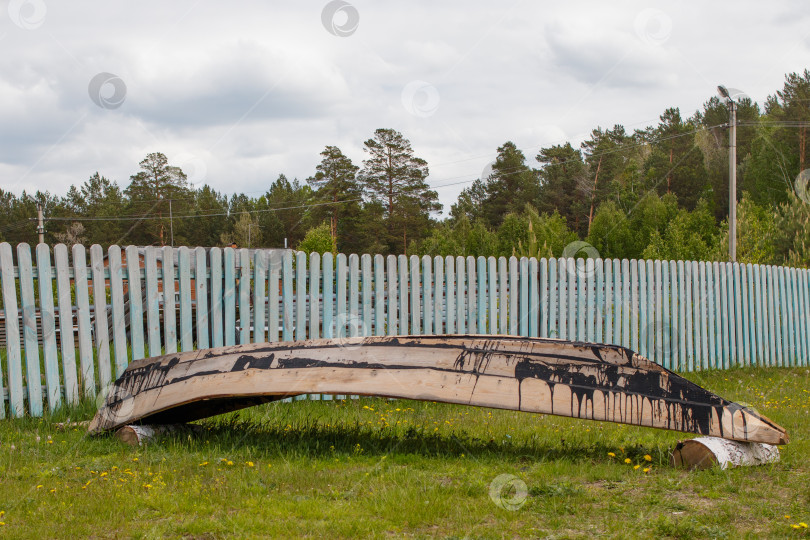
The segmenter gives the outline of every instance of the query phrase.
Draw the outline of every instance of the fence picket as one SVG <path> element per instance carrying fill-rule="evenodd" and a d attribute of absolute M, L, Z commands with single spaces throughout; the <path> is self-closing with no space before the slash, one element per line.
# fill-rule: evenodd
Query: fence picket
<path fill-rule="evenodd" d="M 224 320 L 223 273 L 223 262 L 222 249 L 215 247 L 210 250 L 211 296 L 211 339 L 213 347 L 220 347 L 224 345 Z"/>
<path fill-rule="evenodd" d="M 498 333 L 498 313 L 500 308 L 498 300 L 498 291 L 497 260 L 493 257 L 487 257 L 487 291 L 488 293 L 487 300 L 489 318 L 488 325 L 488 332 L 493 334 Z"/>
<path fill-rule="evenodd" d="M 700 296 L 699 322 L 698 327 L 700 331 L 701 368 L 705 370 L 709 368 L 708 340 L 708 326 L 707 303 L 706 299 L 709 293 L 707 290 L 706 267 L 706 263 L 702 261 L 698 263 L 698 293 Z"/>
<path fill-rule="evenodd" d="M 586 299 L 587 293 L 585 283 L 585 262 L 583 258 L 578 259 L 572 259 L 575 268 L 576 282 L 576 313 L 577 329 L 576 336 L 579 341 L 586 341 Z"/>
<path fill-rule="evenodd" d="M 433 302 L 434 314 L 433 312 L 434 333 L 438 335 L 445 333 L 445 326 L 443 323 L 444 313 L 447 313 L 446 300 L 444 296 L 445 285 L 444 264 L 444 259 L 440 256 L 436 256 L 433 260 L 434 264 L 433 279 L 434 279 Z"/>
<path fill-rule="evenodd" d="M 41 384 L 39 347 L 37 335 L 36 309 L 31 254 L 29 244 L 22 243 L 17 246 L 17 257 L 19 269 L 20 298 L 22 313 L 23 336 L 25 359 L 25 378 L 27 387 L 29 410 L 33 416 L 41 416 L 43 407 L 42 402 L 42 391 Z"/>
<path fill-rule="evenodd" d="M 175 286 L 175 263 L 174 248 L 170 246 L 163 246 L 162 251 L 161 265 L 162 273 L 163 300 L 164 346 L 165 354 L 177 352 L 177 336 Z"/>
<path fill-rule="evenodd" d="M 286 251 L 283 256 L 283 260 L 281 270 L 282 292 L 282 341 L 287 342 L 292 341 L 294 337 L 293 284 L 293 255 L 292 251 Z M 344 279 L 343 284 L 343 300 L 345 309 L 345 256 L 343 256 L 343 275 Z M 341 259 L 339 258 L 338 263 L 339 285 L 340 283 Z M 343 337 L 339 333 L 338 337 Z"/>
<path fill-rule="evenodd" d="M 72 247 L 72 257 L 74 268 L 74 281 L 77 311 L 77 324 L 79 340 L 79 367 L 84 397 L 96 397 L 95 384 L 94 354 L 91 334 L 92 330 L 91 326 L 86 255 L 86 250 L 84 246 L 77 244 Z"/>
<path fill-rule="evenodd" d="M 567 316 L 568 294 L 567 290 L 569 285 L 568 282 L 568 273 L 566 269 L 566 259 L 561 258 L 557 260 L 558 295 L 557 304 L 557 327 L 560 339 L 568 339 L 568 323 Z"/>
<path fill-rule="evenodd" d="M 0 281 L 2 281 L 2 292 L 5 312 L 6 358 L 8 381 L 8 396 L 10 413 L 12 417 L 21 417 L 25 414 L 23 391 L 22 352 L 20 348 L 20 337 L 19 318 L 15 315 L 19 312 L 17 299 L 13 255 L 11 245 L 3 241 L 0 245 Z M 5 412 L 4 397 L 0 401 L 0 418 L 4 417 Z M 2 388 L 2 372 L 0 368 L 0 388 Z"/>
<path fill-rule="evenodd" d="M 102 389 L 107 389 L 111 382 L 111 371 L 109 337 L 106 297 L 106 287 L 102 246 L 95 244 L 90 249 L 94 300 L 95 336 L 96 359 L 98 364 L 99 384 Z"/>
<path fill-rule="evenodd" d="M 410 334 L 419 335 L 422 333 L 421 323 L 420 280 L 420 258 L 416 255 L 412 255 L 409 260 L 410 266 Z"/>
<path fill-rule="evenodd" d="M 124 306 L 123 277 L 121 250 L 119 246 L 113 245 L 108 250 L 108 263 L 110 275 L 109 288 L 111 299 L 112 325 L 113 345 L 115 372 L 116 379 L 123 373 L 128 363 L 128 346 L 126 334 L 126 316 Z"/>
<path fill-rule="evenodd" d="M 456 279 L 455 258 L 452 256 L 445 256 L 445 331 L 448 335 L 456 333 L 456 327 L 457 313 L 455 289 L 456 285 Z"/>
<path fill-rule="evenodd" d="M 422 281 L 421 285 L 422 311 L 421 324 L 422 322 L 422 335 L 429 335 L 433 333 L 433 320 L 432 285 L 432 260 L 430 256 L 426 255 L 421 258 L 422 264 Z"/>
<path fill-rule="evenodd" d="M 539 327 L 538 332 L 539 337 L 549 337 L 549 331 L 549 266 L 547 258 L 541 258 L 538 262 L 538 277 L 539 299 L 539 318 L 538 323 Z"/>
<path fill-rule="evenodd" d="M 137 246 L 128 246 L 125 250 L 126 261 L 127 265 L 127 279 L 129 310 L 130 344 L 131 348 L 132 360 L 137 360 L 145 357 L 143 302 L 141 278 L 140 258 Z M 54 248 L 56 253 L 61 244 Z"/>
<path fill-rule="evenodd" d="M 733 299 L 732 306 L 734 310 L 732 325 L 734 328 L 733 334 L 735 355 L 732 356 L 733 361 L 736 366 L 744 365 L 745 349 L 743 346 L 742 327 L 742 323 L 744 316 L 742 304 L 741 281 L 741 271 L 740 264 L 735 262 L 732 266 Z"/>
<path fill-rule="evenodd" d="M 77 376 L 75 350 L 75 338 L 73 322 L 73 309 L 71 297 L 71 286 L 69 272 L 69 261 L 67 247 L 63 244 L 57 244 L 54 248 L 54 258 L 56 271 L 57 289 L 57 300 L 59 311 L 60 347 L 62 359 L 62 367 L 66 404 L 75 405 L 80 399 Z M 2 387 L 2 372 L 0 372 L 0 387 Z M 2 399 L 0 399 L 0 407 L 2 407 Z M 141 349 L 143 339 L 141 334 Z M 2 412 L 0 412 L 0 418 L 2 418 Z"/>
<path fill-rule="evenodd" d="M 238 267 L 236 275 L 238 280 L 239 330 L 239 343 L 242 344 L 250 343 L 251 333 L 250 281 L 251 273 L 249 250 L 241 247 L 235 255 L 238 259 Z"/>
<path fill-rule="evenodd" d="M 361 285 L 362 325 L 360 335 L 365 336 L 372 335 L 372 295 L 373 291 L 372 272 L 372 257 L 368 254 L 361 255 L 361 270 L 362 274 Z"/>
<path fill-rule="evenodd" d="M 316 252 L 312 252 L 309 256 L 309 339 L 317 339 L 321 337 L 320 322 L 321 298 L 321 278 L 320 274 L 321 264 L 321 258 L 320 254 Z M 258 297 L 254 297 L 254 306 L 259 303 Z M 264 299 L 260 298 L 262 304 Z"/>
<path fill-rule="evenodd" d="M 387 283 L 387 303 L 388 325 L 386 331 L 386 335 L 397 335 L 399 326 L 398 323 L 398 311 L 397 292 L 398 288 L 397 277 L 397 257 L 393 255 L 389 255 L 386 259 Z"/>
<path fill-rule="evenodd" d="M 386 335 L 386 329 L 385 294 L 386 290 L 385 275 L 385 259 L 382 255 L 378 254 L 374 256 L 374 335 L 379 336 Z"/>
<path fill-rule="evenodd" d="M 334 311 L 334 267 L 334 257 L 332 253 L 327 252 L 322 255 L 323 295 L 323 337 L 330 339 L 335 337 L 333 330 L 335 326 Z M 271 302 L 270 313 L 277 312 L 277 305 L 274 309 L 272 302 L 273 296 L 269 288 L 269 297 Z"/>
<path fill-rule="evenodd" d="M 187 247 L 183 246 L 177 250 L 178 258 L 178 282 L 180 325 L 180 351 L 191 351 L 194 347 L 193 341 L 192 318 L 191 263 L 191 252 Z"/>
<path fill-rule="evenodd" d="M 223 293 L 224 346 L 231 346 L 236 344 L 236 299 L 237 295 L 236 286 L 236 251 L 231 247 L 226 247 L 223 251 Z"/>
<path fill-rule="evenodd" d="M 408 312 L 409 301 L 408 280 L 408 258 L 404 255 L 398 255 L 397 262 L 399 289 L 398 297 L 399 303 L 399 334 L 404 335 L 409 334 Z M 411 333 L 418 333 L 411 329 Z"/>
<path fill-rule="evenodd" d="M 300 251 L 295 254 L 295 322 L 294 340 L 298 341 L 307 340 L 307 312 L 306 308 L 307 300 L 307 257 L 306 253 Z M 356 285 L 354 289 L 356 306 Z"/>
<path fill-rule="evenodd" d="M 42 335 L 42 349 L 46 382 L 46 394 L 49 408 L 52 412 L 61 405 L 60 377 L 59 373 L 53 293 L 53 277 L 50 259 L 50 250 L 47 244 L 42 243 L 36 246 L 37 275 L 40 316 Z"/>
<path fill-rule="evenodd" d="M 504 335 L 509 334 L 508 322 L 510 302 L 509 299 L 508 281 L 509 275 L 507 268 L 508 263 L 506 257 L 499 257 L 497 261 L 498 301 L 498 332 Z"/>
<path fill-rule="evenodd" d="M 477 259 L 477 266 L 476 270 L 477 276 L 477 325 L 479 333 L 487 333 L 487 316 L 488 312 L 487 307 L 487 271 L 486 258 L 480 255 Z"/>
<path fill-rule="evenodd" d="M 267 297 L 266 293 L 267 275 L 268 253 L 269 252 L 258 250 L 254 252 L 253 263 L 254 272 L 253 277 L 253 343 L 263 343 L 267 341 L 266 336 L 266 317 Z"/>
<path fill-rule="evenodd" d="M 585 311 L 586 321 L 586 328 L 585 339 L 592 342 L 596 341 L 596 318 L 598 313 L 597 308 L 596 269 L 596 261 L 589 257 L 584 263 L 586 294 L 587 307 Z"/>
<path fill-rule="evenodd" d="M 648 339 L 651 333 L 648 324 L 648 306 L 647 269 L 644 260 L 637 261 L 637 280 L 633 277 L 635 261 L 631 260 L 631 286 L 632 306 L 631 333 L 634 337 L 631 341 L 631 347 L 645 357 L 650 358 L 652 350 L 648 345 Z"/>
<path fill-rule="evenodd" d="M 469 255 L 466 259 L 467 280 L 466 281 L 466 305 L 467 309 L 466 324 L 469 333 L 474 334 L 478 333 L 478 329 L 476 312 L 477 306 L 476 291 L 477 293 L 476 259 Z"/>
<path fill-rule="evenodd" d="M 209 348 L 210 344 L 209 335 L 209 311 L 208 284 L 206 253 L 205 249 L 201 247 L 197 247 L 194 251 L 195 255 L 195 267 L 196 327 L 197 349 L 204 349 Z"/>
<path fill-rule="evenodd" d="M 528 335 L 524 330 L 521 335 L 532 337 L 538 337 L 539 318 L 538 314 L 540 298 L 538 290 L 539 284 L 539 268 L 537 259 L 533 257 L 528 259 L 528 292 L 525 287 L 521 287 L 521 300 L 524 300 L 524 292 L 525 290 L 529 298 L 526 298 L 524 304 L 528 304 Z M 521 263 L 521 272 L 525 274 L 525 267 L 522 258 Z"/>
<path fill-rule="evenodd" d="M 161 354 L 161 346 L 160 323 L 158 290 L 157 267 L 157 248 L 151 247 L 145 248 L 145 270 L 147 330 L 149 349 L 149 357 L 155 357 Z"/>
<path fill-rule="evenodd" d="M 719 305 L 715 302 L 718 297 L 718 289 L 717 274 L 718 262 L 706 263 L 706 268 L 707 292 L 706 299 L 708 318 L 708 349 L 707 353 L 709 365 L 713 368 L 723 364 L 718 360 L 721 358 L 718 354 L 719 320 Z"/>

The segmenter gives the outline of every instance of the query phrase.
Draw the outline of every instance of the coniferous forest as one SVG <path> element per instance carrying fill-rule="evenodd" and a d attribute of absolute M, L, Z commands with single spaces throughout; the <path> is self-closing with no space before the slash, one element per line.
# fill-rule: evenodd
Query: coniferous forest
<path fill-rule="evenodd" d="M 36 243 L 37 204 L 44 206 L 47 243 L 113 244 L 266 247 L 288 247 L 321 252 L 495 256 L 596 256 L 618 258 L 728 260 L 728 106 L 715 96 L 689 117 L 675 107 L 664 110 L 657 125 L 630 133 L 621 125 L 595 128 L 579 147 L 566 143 L 528 152 L 507 140 L 499 147 L 489 175 L 471 181 L 451 207 L 443 209 L 428 182 L 429 166 L 403 133 L 393 129 L 377 129 L 363 145 L 363 161 L 355 163 L 336 146 L 326 146 L 311 176 L 301 180 L 279 175 L 259 197 L 219 192 L 207 185 L 192 189 L 184 172 L 159 152 L 147 154 L 126 183 L 105 177 L 100 170 L 62 195 L 41 192 L 16 194 L 0 189 L 0 241 Z M 742 95 L 737 109 L 738 261 L 765 264 L 810 265 L 810 197 L 807 134 L 810 123 L 810 70 L 786 75 L 783 86 L 761 105 Z"/>

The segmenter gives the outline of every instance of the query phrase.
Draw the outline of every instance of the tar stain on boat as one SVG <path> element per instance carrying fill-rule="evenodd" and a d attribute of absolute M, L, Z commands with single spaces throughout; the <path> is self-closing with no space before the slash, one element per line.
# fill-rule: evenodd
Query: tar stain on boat
<path fill-rule="evenodd" d="M 605 417 L 610 418 L 607 408 L 610 401 L 615 405 L 620 401 L 619 396 L 623 395 L 628 397 L 628 411 L 619 410 L 619 414 L 628 413 L 631 418 L 621 420 L 631 423 L 633 406 L 637 407 L 639 416 L 646 400 L 651 408 L 656 411 L 655 401 L 662 401 L 667 407 L 667 428 L 706 434 L 710 433 L 713 414 L 716 410 L 722 432 L 722 410 L 731 403 L 676 375 L 660 369 L 640 369 L 603 362 L 597 369 L 588 364 L 550 363 L 523 358 L 516 364 L 515 377 L 521 381 L 530 377 L 548 383 L 552 397 L 552 413 L 564 415 L 563 411 L 553 411 L 555 385 L 562 384 L 567 386 L 571 393 L 571 409 L 569 415 L 575 417 L 581 416 L 582 404 L 590 403 L 592 411 L 594 392 L 602 392 L 605 397 Z M 610 393 L 614 399 L 606 399 Z"/>

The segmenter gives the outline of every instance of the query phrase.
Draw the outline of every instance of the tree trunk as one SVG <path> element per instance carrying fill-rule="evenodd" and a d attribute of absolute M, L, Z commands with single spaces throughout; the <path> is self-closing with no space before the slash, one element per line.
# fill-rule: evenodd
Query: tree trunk
<path fill-rule="evenodd" d="M 595 176 L 590 209 L 589 215 L 588 226 L 588 234 L 590 234 L 591 226 L 593 218 L 594 210 L 598 179 L 599 173 L 601 168 L 602 156 L 600 156 Z"/>
<path fill-rule="evenodd" d="M 671 184 L 672 172 L 673 154 L 673 150 L 671 147 L 670 151 L 669 162 L 670 166 L 670 170 L 668 171 L 667 182 L 667 193 L 671 193 Z"/>

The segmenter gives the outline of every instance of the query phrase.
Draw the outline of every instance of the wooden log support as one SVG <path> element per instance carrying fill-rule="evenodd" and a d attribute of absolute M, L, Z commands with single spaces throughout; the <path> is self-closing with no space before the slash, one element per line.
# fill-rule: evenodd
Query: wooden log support
<path fill-rule="evenodd" d="M 92 434 L 134 423 L 165 424 L 185 422 L 302 394 L 364 395 L 443 402 L 607 421 L 679 431 L 743 441 L 785 444 L 789 441 L 785 430 L 755 411 L 726 400 L 623 347 L 551 339 L 498 336 L 446 335 L 428 336 L 341 337 L 333 339 L 292 342 L 244 344 L 212 349 L 174 353 L 133 362 L 116 382 L 88 429 Z"/>
<path fill-rule="evenodd" d="M 764 443 L 735 441 L 714 437 L 702 437 L 679 442 L 671 454 L 671 465 L 679 467 L 685 467 L 691 469 L 706 469 L 717 465 L 724 470 L 729 467 L 754 466 L 777 462 L 779 458 L 779 450 L 777 446 Z"/>
<path fill-rule="evenodd" d="M 186 424 L 163 424 L 161 425 L 127 425 L 118 429 L 115 434 L 116 438 L 131 446 L 139 446 L 148 443 L 156 437 L 166 434 L 180 433 L 197 434 L 202 430 L 201 426 Z"/>

